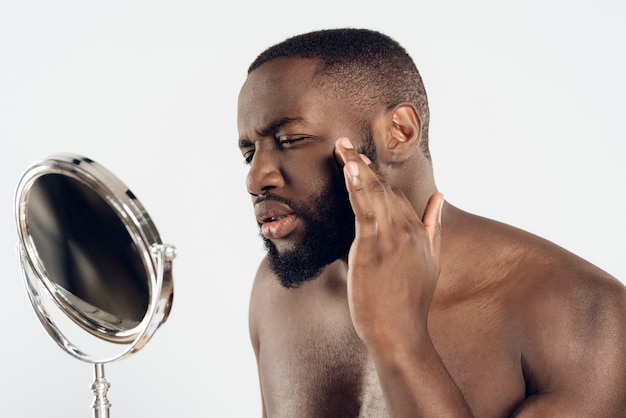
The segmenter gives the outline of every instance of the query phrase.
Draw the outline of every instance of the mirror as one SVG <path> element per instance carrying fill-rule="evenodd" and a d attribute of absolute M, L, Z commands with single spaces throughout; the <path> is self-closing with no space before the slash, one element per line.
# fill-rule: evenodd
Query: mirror
<path fill-rule="evenodd" d="M 149 340 L 156 330 L 167 318 L 171 309 L 173 296 L 172 265 L 176 252 L 173 246 L 163 244 L 151 219 L 134 194 L 110 172 L 89 158 L 68 154 L 51 157 L 31 165 L 22 176 L 18 184 L 15 203 L 21 265 L 28 295 L 36 314 L 44 327 L 59 346 L 76 358 L 94 364 L 96 377 L 92 388 L 96 397 L 93 408 L 96 417 L 107 417 L 109 404 L 106 395 L 109 385 L 104 378 L 104 364 L 138 351 Z M 69 339 L 67 329 L 62 330 L 51 313 L 51 305 L 92 338 L 121 346 L 113 355 L 88 352 Z"/>

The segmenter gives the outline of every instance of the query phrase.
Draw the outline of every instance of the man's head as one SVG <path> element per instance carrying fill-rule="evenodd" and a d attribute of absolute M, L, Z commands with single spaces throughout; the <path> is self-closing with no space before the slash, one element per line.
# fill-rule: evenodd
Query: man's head
<path fill-rule="evenodd" d="M 422 136 L 420 146 L 425 155 L 430 158 L 428 143 L 429 109 L 426 92 L 420 75 L 412 59 L 401 45 L 390 37 L 379 32 L 365 29 L 327 29 L 303 34 L 292 37 L 267 49 L 258 56 L 248 68 L 248 75 L 266 62 L 282 57 L 303 58 L 319 60 L 320 64 L 315 76 L 320 87 L 329 88 L 328 93 L 332 92 L 356 105 L 363 116 L 375 108 L 391 108 L 402 101 L 414 104 L 421 119 Z M 362 144 L 361 148 L 368 157 L 374 161 L 377 156 L 370 151 L 374 144 Z M 360 120 L 364 130 L 370 129 L 365 120 Z"/>
<path fill-rule="evenodd" d="M 249 68 L 248 77 L 240 92 L 238 110 L 239 147 L 250 168 L 247 178 L 247 187 L 255 206 L 255 213 L 267 248 L 271 267 L 285 287 L 294 287 L 317 276 L 326 265 L 346 256 L 354 237 L 354 218 L 348 198 L 342 172 L 333 154 L 335 140 L 342 136 L 350 138 L 360 151 L 375 161 L 379 155 L 393 163 L 412 152 L 396 152 L 384 138 L 397 139 L 395 134 L 412 143 L 402 149 L 421 147 L 421 157 L 428 159 L 426 140 L 428 108 L 421 80 L 411 59 L 396 42 L 377 32 L 347 29 L 319 31 L 294 37 L 272 47 L 261 54 Z M 376 145 L 384 144 L 378 153 Z"/>

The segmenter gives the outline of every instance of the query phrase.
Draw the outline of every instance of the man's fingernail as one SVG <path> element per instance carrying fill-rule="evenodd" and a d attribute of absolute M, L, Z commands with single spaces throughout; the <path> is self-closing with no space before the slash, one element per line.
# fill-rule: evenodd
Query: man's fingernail
<path fill-rule="evenodd" d="M 443 209 L 445 202 L 445 196 L 442 195 L 442 198 L 440 206 L 439 217 L 438 221 L 440 226 L 441 226 L 442 218 Z"/>
<path fill-rule="evenodd" d="M 350 162 L 346 164 L 346 169 L 351 177 L 358 177 L 359 173 L 359 169 L 357 164 L 353 162 Z"/>
<path fill-rule="evenodd" d="M 341 146 L 347 149 L 354 149 L 354 147 L 350 141 L 349 142 L 348 138 L 343 137 L 339 139 L 339 144 L 340 142 Z"/>
<path fill-rule="evenodd" d="M 366 155 L 362 154 L 360 154 L 360 157 L 364 163 L 365 162 L 367 165 L 371 165 L 372 163 L 372 162 Z"/>

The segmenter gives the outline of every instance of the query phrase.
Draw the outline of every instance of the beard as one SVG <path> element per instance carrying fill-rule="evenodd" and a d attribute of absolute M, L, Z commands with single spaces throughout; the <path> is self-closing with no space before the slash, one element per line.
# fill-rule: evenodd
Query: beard
<path fill-rule="evenodd" d="M 264 244 L 267 251 L 270 268 L 277 277 L 283 287 L 288 288 L 297 288 L 303 283 L 318 277 L 327 265 L 347 255 L 355 236 L 355 220 L 342 176 L 336 176 L 335 180 L 323 191 L 302 204 L 276 196 L 266 197 L 289 205 L 304 222 L 306 226 L 306 231 L 301 241 L 291 250 L 280 252 L 270 240 L 263 237 Z"/>

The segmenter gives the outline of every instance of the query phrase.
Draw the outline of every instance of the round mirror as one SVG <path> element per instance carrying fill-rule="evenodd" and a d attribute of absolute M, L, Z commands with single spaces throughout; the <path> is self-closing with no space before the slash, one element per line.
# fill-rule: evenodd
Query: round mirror
<path fill-rule="evenodd" d="M 32 165 L 22 176 L 17 188 L 15 205 L 21 263 L 28 295 L 36 313 L 45 329 L 62 348 L 75 357 L 99 365 L 95 370 L 102 372 L 101 365 L 137 351 L 148 341 L 159 326 L 167 319 L 172 305 L 173 287 L 171 271 L 175 250 L 173 246 L 163 244 L 150 217 L 132 192 L 110 172 L 92 160 L 81 156 L 66 154 L 51 157 Z M 123 348 L 105 356 L 87 352 L 70 341 L 54 320 L 48 300 L 73 323 L 93 337 L 111 343 L 123 344 Z"/>

